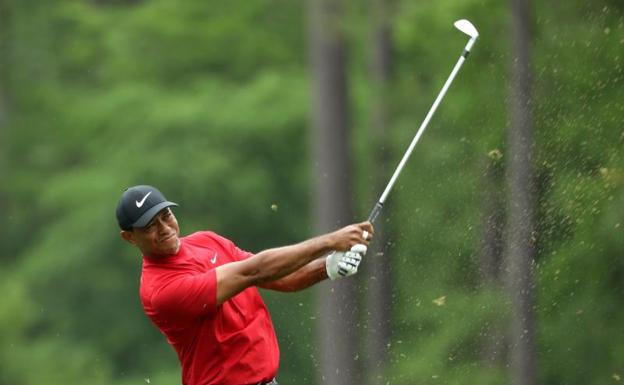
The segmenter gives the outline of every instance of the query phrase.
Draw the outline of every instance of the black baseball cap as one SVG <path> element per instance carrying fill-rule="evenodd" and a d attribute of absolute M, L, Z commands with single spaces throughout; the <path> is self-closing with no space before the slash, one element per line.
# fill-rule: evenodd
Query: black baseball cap
<path fill-rule="evenodd" d="M 119 226 L 122 230 L 129 230 L 136 227 L 140 228 L 146 226 L 156 214 L 165 208 L 173 206 L 178 206 L 178 204 L 168 201 L 160 191 L 153 186 L 145 185 L 138 185 L 126 189 L 123 193 L 117 205 L 116 211 L 116 215 Z"/>

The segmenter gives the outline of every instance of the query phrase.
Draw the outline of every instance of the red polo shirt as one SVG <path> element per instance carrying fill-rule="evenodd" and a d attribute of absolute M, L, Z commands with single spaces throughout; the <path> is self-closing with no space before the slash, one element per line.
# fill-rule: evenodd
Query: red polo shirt
<path fill-rule="evenodd" d="M 216 266 L 245 259 L 253 255 L 239 249 L 230 241 L 212 232 L 199 232 L 180 239 L 180 249 L 178 253 L 168 257 L 155 259 L 144 257 L 140 288 L 140 297 L 146 314 L 167 338 L 178 354 L 182 369 L 182 381 L 184 385 L 234 385 L 249 384 L 270 380 L 276 375 L 279 361 L 279 350 L 270 315 L 256 287 L 250 287 L 225 302 L 220 306 L 216 306 Z"/>

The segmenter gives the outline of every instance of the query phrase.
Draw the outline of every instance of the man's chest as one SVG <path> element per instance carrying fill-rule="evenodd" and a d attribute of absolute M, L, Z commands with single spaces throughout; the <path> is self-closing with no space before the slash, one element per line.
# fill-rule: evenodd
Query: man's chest
<path fill-rule="evenodd" d="M 188 245 L 185 248 L 185 254 L 179 267 L 183 269 L 189 269 L 198 272 L 205 272 L 227 263 L 234 262 L 234 260 L 230 254 L 218 247 L 210 246 L 204 246 Z"/>

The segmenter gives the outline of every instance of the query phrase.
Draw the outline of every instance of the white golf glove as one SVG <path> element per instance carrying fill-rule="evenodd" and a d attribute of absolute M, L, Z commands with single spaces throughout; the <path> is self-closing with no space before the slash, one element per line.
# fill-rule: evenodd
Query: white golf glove
<path fill-rule="evenodd" d="M 360 262 L 361 264 L 362 256 L 367 252 L 367 247 L 361 243 L 352 247 L 350 251 L 345 252 L 339 251 L 334 251 L 326 257 L 326 269 L 328 277 L 332 280 L 353 275 L 357 273 Z"/>

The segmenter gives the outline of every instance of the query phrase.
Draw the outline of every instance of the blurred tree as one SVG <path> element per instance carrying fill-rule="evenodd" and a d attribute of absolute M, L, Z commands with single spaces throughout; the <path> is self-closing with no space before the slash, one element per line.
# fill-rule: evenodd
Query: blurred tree
<path fill-rule="evenodd" d="M 4 1 L 0 1 L 0 178 L 4 178 L 6 175 L 7 153 L 8 146 L 6 142 L 7 138 L 6 131 L 8 128 L 7 122 L 8 122 L 7 116 L 8 110 L 6 104 L 6 95 L 7 67 L 8 63 L 6 59 L 7 53 L 8 28 L 6 27 L 9 20 L 7 5 Z M 6 201 L 7 199 L 4 195 L 2 190 L 0 190 L 0 211 L 6 212 Z"/>
<path fill-rule="evenodd" d="M 315 201 L 315 227 L 318 232 L 327 232 L 351 222 L 354 218 L 351 190 L 351 169 L 350 160 L 351 152 L 349 136 L 346 53 L 343 18 L 344 2 L 340 0 L 309 0 L 310 59 L 312 76 L 312 148 Z M 319 318 L 318 329 L 320 352 L 319 378 L 321 383 L 336 385 L 348 385 L 360 382 L 357 357 L 357 329 L 353 326 L 357 324 L 356 305 L 357 293 L 354 280 L 346 279 L 335 282 L 324 282 L 317 290 L 317 298 Z"/>
<path fill-rule="evenodd" d="M 483 290 L 498 292 L 504 289 L 503 262 L 505 215 L 504 163 L 500 150 L 494 148 L 482 162 L 484 170 L 481 178 L 482 198 L 481 247 L 479 257 L 479 267 Z M 501 368 L 505 366 L 507 349 L 505 335 L 499 322 L 494 319 L 485 325 L 483 334 L 484 338 L 482 349 L 482 357 L 485 364 Z"/>
<path fill-rule="evenodd" d="M 530 46 L 530 36 L 529 27 L 530 23 L 529 0 L 511 0 L 511 49 L 512 55 L 510 93 L 510 123 L 508 133 L 508 169 L 509 213 L 507 234 L 506 255 L 508 262 L 508 284 L 512 307 L 510 355 L 512 383 L 516 385 L 532 385 L 536 383 L 535 315 L 534 282 L 533 274 L 536 242 L 534 209 L 535 197 L 533 174 L 533 144 L 531 103 Z"/>
<path fill-rule="evenodd" d="M 369 48 L 369 66 L 372 95 L 370 112 L 371 128 L 369 136 L 372 140 L 369 152 L 373 157 L 372 166 L 373 182 L 371 187 L 375 200 L 381 194 L 388 180 L 391 168 L 389 164 L 389 139 L 391 134 L 390 103 L 392 92 L 393 42 L 392 23 L 393 2 L 389 0 L 374 0 L 370 2 L 371 22 L 371 30 Z M 386 383 L 384 378 L 389 348 L 391 344 L 392 299 L 391 282 L 392 255 L 389 250 L 386 234 L 389 230 L 382 218 L 375 223 L 375 239 L 370 248 L 364 265 L 366 293 L 366 335 L 364 339 L 365 364 L 364 377 L 369 385 Z M 387 212 L 391 207 L 385 207 Z"/>
<path fill-rule="evenodd" d="M 486 287 L 498 290 L 502 284 L 501 277 L 501 272 L 503 260 L 503 231 L 505 224 L 505 209 L 503 177 L 504 172 L 502 156 L 499 150 L 492 150 L 487 158 L 483 160 L 484 170 L 482 177 L 482 210 L 483 214 L 480 268 L 482 278 Z"/>

